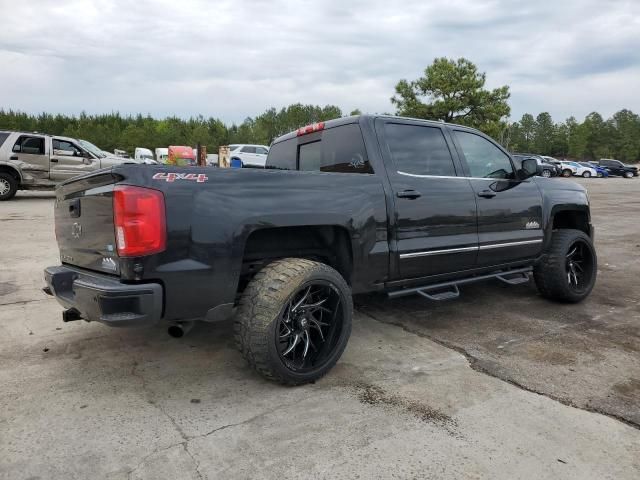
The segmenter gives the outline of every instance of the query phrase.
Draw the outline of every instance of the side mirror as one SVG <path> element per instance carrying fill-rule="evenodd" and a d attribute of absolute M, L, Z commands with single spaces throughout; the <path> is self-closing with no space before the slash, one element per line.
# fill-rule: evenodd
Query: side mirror
<path fill-rule="evenodd" d="M 522 161 L 521 173 L 520 176 L 523 180 L 542 173 L 542 166 L 538 164 L 536 160 L 531 158 L 529 158 Z"/>
<path fill-rule="evenodd" d="M 20 153 L 21 151 L 21 145 L 19 144 L 15 144 L 12 149 L 12 151 L 16 153 Z"/>

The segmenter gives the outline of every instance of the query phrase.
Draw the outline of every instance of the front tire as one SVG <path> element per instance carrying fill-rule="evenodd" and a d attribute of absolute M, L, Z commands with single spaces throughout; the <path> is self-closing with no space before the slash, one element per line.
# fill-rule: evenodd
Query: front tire
<path fill-rule="evenodd" d="M 625 172 L 624 173 L 624 177 L 627 178 L 633 178 L 634 175 L 633 172 L 627 172 L 629 171 Z"/>
<path fill-rule="evenodd" d="M 287 258 L 272 262 L 255 275 L 242 294 L 234 324 L 236 345 L 249 365 L 266 378 L 283 384 L 297 385 L 315 381 L 327 373 L 340 358 L 347 344 L 351 331 L 353 308 L 350 288 L 338 272 L 325 264 L 300 258 Z"/>
<path fill-rule="evenodd" d="M 0 201 L 9 200 L 14 197 L 17 192 L 18 188 L 18 182 L 14 176 L 9 173 L 5 172 L 0 172 Z"/>
<path fill-rule="evenodd" d="M 543 169 L 541 176 L 545 177 L 546 178 L 550 178 L 552 176 L 552 172 L 549 170 L 545 169 L 544 171 Z"/>
<path fill-rule="evenodd" d="M 539 291 L 543 297 L 561 302 L 574 303 L 580 302 L 589 295 L 595 284 L 597 272 L 597 256 L 591 238 L 582 231 L 570 229 L 561 229 L 554 231 L 550 247 L 539 262 L 534 268 L 534 280 Z"/>
<path fill-rule="evenodd" d="M 603 178 L 604 175 L 602 174 L 604 173 L 598 172 L 597 174 L 597 178 Z"/>
<path fill-rule="evenodd" d="M 582 175 L 583 177 L 584 178 L 589 178 L 591 177 L 591 173 L 589 171 L 585 171 L 585 173 L 584 171 Z"/>
<path fill-rule="evenodd" d="M 562 176 L 566 178 L 573 176 L 572 175 L 572 171 L 568 169 L 566 169 L 562 171 Z"/>

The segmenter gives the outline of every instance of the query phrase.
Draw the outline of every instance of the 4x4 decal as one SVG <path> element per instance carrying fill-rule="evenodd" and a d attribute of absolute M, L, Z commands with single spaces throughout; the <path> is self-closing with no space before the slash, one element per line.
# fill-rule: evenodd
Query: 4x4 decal
<path fill-rule="evenodd" d="M 209 179 L 206 174 L 182 173 L 168 172 L 170 173 L 160 173 L 162 172 L 154 174 L 152 178 L 155 180 L 164 180 L 167 182 L 173 182 L 177 180 L 185 180 L 196 181 L 197 183 L 201 183 L 205 182 Z"/>

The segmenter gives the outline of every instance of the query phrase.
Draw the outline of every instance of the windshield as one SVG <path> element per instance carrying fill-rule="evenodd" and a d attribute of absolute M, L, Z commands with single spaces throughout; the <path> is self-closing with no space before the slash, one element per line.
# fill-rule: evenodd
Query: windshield
<path fill-rule="evenodd" d="M 106 154 L 100 149 L 96 146 L 89 142 L 85 140 L 80 139 L 78 141 L 83 148 L 93 154 L 99 158 L 105 158 Z"/>

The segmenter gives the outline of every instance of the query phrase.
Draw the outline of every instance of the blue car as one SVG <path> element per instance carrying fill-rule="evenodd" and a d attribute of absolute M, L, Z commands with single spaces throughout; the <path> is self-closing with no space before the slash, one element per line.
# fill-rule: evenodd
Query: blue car
<path fill-rule="evenodd" d="M 579 162 L 581 166 L 589 167 L 595 169 L 597 173 L 597 177 L 599 178 L 608 177 L 609 175 L 607 169 L 596 164 L 588 162 Z"/>

